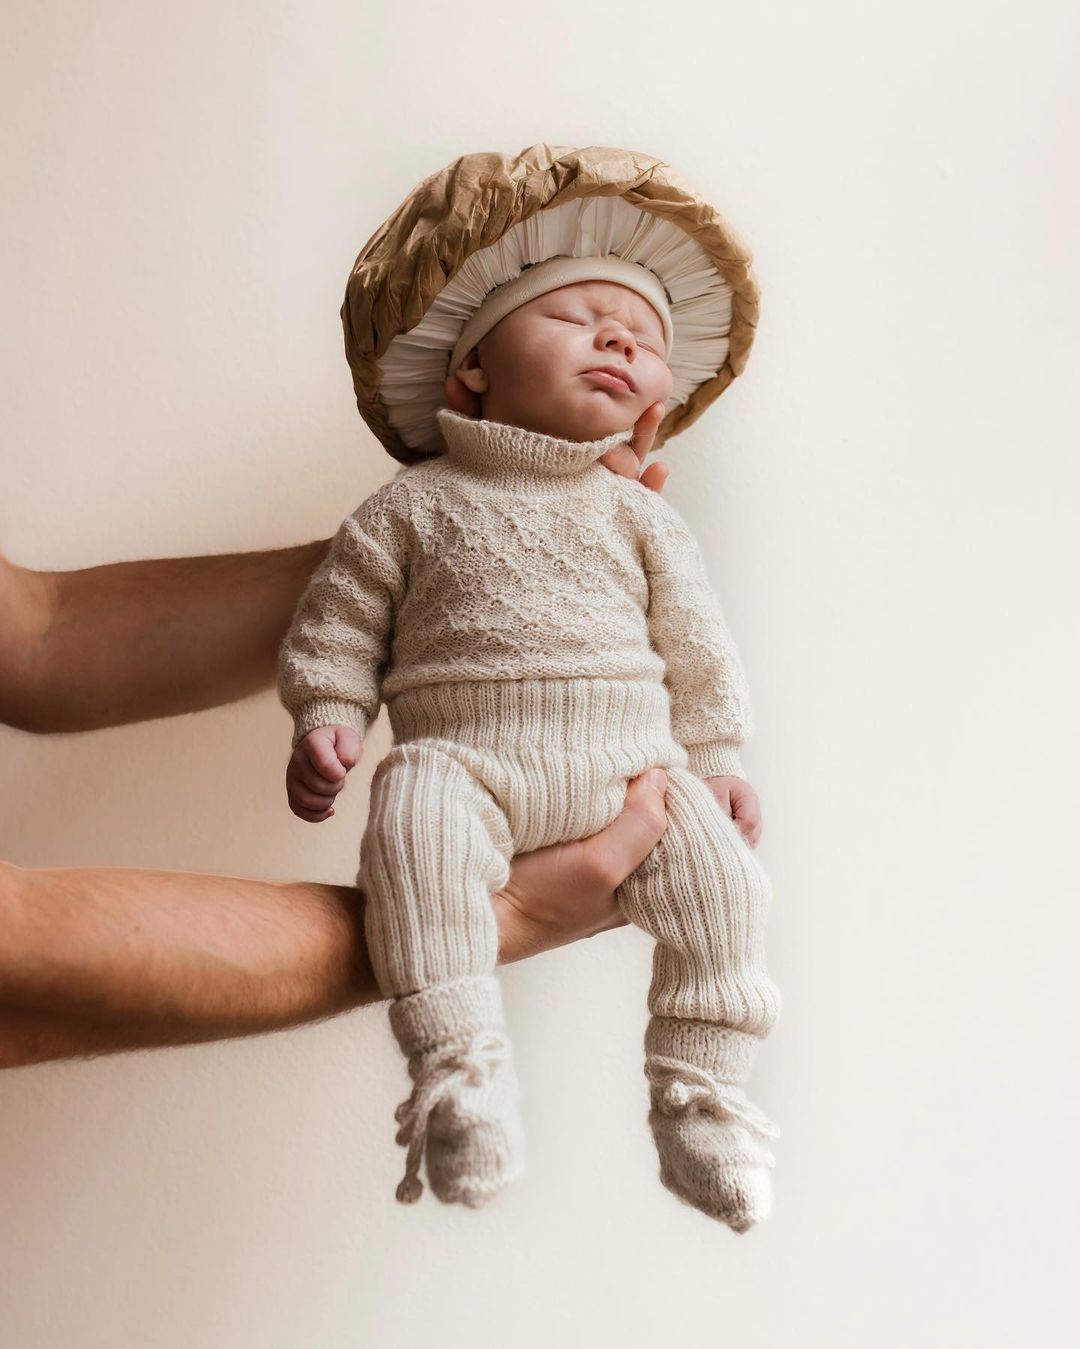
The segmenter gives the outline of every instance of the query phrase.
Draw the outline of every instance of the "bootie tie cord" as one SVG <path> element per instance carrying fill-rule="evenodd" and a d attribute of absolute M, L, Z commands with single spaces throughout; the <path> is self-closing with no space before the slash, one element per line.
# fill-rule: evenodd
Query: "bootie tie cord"
<path fill-rule="evenodd" d="M 696 1103 L 702 1108 L 733 1119 L 763 1141 L 780 1137 L 780 1130 L 767 1116 L 748 1101 L 740 1089 L 732 1084 L 722 1082 L 705 1070 L 686 1061 L 650 1054 L 645 1063 L 645 1074 L 650 1083 L 658 1089 L 657 1104 L 662 1112 L 670 1115 L 680 1113 Z"/>
<path fill-rule="evenodd" d="M 508 1039 L 501 1032 L 486 1030 L 475 1034 L 464 1046 L 448 1049 L 430 1065 L 416 1083 L 409 1098 L 395 1109 L 395 1119 L 401 1126 L 394 1141 L 408 1147 L 405 1174 L 396 1191 L 396 1198 L 403 1203 L 414 1203 L 422 1196 L 423 1188 L 419 1173 L 430 1114 L 437 1105 L 461 1084 L 479 1087 L 489 1080 L 497 1066 L 508 1059 L 511 1051 Z"/>

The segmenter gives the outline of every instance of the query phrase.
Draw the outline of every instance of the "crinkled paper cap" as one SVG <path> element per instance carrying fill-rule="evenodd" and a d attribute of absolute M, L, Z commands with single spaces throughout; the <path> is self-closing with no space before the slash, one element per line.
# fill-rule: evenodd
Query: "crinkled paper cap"
<path fill-rule="evenodd" d="M 751 269 L 752 253 L 728 221 L 668 164 L 647 154 L 609 147 L 576 148 L 537 143 L 512 156 L 490 151 L 463 155 L 421 182 L 364 245 L 350 274 L 341 311 L 346 349 L 359 412 L 391 456 L 408 465 L 442 452 L 434 414 L 445 402 L 444 386 L 450 354 L 468 319 L 489 290 L 549 255 L 615 255 L 641 264 L 658 276 L 667 291 L 677 334 L 671 362 L 676 384 L 655 437 L 654 449 L 692 424 L 744 368 L 758 321 L 759 289 Z"/>

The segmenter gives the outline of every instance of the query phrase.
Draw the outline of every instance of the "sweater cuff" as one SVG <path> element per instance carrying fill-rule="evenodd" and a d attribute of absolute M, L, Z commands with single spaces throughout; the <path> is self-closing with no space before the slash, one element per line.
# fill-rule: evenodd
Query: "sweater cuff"
<path fill-rule="evenodd" d="M 291 748 L 295 747 L 310 731 L 329 725 L 344 725 L 354 728 L 362 740 L 368 728 L 370 720 L 363 708 L 358 704 L 346 701 L 316 700 L 301 705 L 293 710 L 294 730 Z"/>
<path fill-rule="evenodd" d="M 688 770 L 700 778 L 719 776 L 736 776 L 745 779 L 746 774 L 741 762 L 739 743 L 730 741 L 716 741 L 707 743 L 687 746 Z"/>

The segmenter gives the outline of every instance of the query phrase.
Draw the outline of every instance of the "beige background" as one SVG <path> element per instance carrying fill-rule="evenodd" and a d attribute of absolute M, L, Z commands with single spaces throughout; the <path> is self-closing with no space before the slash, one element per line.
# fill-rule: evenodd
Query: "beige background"
<path fill-rule="evenodd" d="M 690 1344 L 815 1349 L 1063 1345 L 1075 1335 L 1076 1073 L 1076 391 L 1078 276 L 1077 10 L 1063 3 L 693 5 L 349 3 L 8 3 L 0 83 L 4 317 L 0 547 L 21 564 L 60 569 L 131 558 L 281 546 L 323 536 L 394 469 L 355 414 L 337 310 L 358 247 L 417 180 L 467 149 L 517 150 L 534 140 L 626 145 L 666 157 L 725 208 L 754 247 L 763 291 L 761 332 L 745 376 L 662 456 L 674 466 L 667 494 L 698 531 L 751 679 L 759 728 L 745 755 L 765 808 L 761 857 L 775 883 L 769 962 L 787 1001 L 759 1060 L 754 1098 L 781 1123 L 775 1217 L 743 1238 L 705 1219 L 662 1190 L 646 1125 L 640 1049 L 649 948 L 628 929 L 503 972 L 530 1131 L 530 1173 L 483 1214 L 393 1202 L 402 1161 L 391 1114 L 406 1084 L 380 1008 L 262 1040 L 20 1070 L 0 1078 L 0 1341 L 14 1349 L 299 1349 Z M 390 745 L 384 717 L 335 821 L 314 829 L 288 814 L 282 784 L 289 724 L 271 693 L 209 714 L 51 740 L 0 731 L 0 854 L 25 865 L 103 863 L 351 881 L 372 767 Z"/>

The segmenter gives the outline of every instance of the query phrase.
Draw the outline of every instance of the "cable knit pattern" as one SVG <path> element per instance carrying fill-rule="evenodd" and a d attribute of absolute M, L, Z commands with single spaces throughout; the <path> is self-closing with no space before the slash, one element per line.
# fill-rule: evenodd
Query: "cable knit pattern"
<path fill-rule="evenodd" d="M 769 1213 L 771 1156 L 762 1145 L 777 1129 L 742 1093 L 754 1045 L 776 1022 L 781 999 L 764 966 L 764 930 L 772 886 L 735 824 L 703 777 L 741 772 L 738 750 L 751 724 L 746 682 L 696 543 L 682 517 L 663 498 L 597 462 L 633 433 L 577 442 L 440 410 L 446 455 L 403 470 L 345 520 L 304 595 L 282 648 L 280 690 L 294 721 L 294 743 L 316 726 L 342 722 L 364 733 L 385 700 L 395 743 L 374 771 L 358 874 L 368 955 L 414 1087 L 395 1115 L 407 1163 L 396 1197 L 409 1204 L 422 1195 L 421 1166 L 437 1199 L 479 1208 L 523 1170 L 524 1144 L 517 1078 L 496 980 L 498 933 L 491 895 L 507 884 L 513 855 L 596 835 L 624 810 L 628 780 L 656 764 L 667 768 L 667 828 L 655 848 L 615 890 L 621 912 L 655 940 L 644 1063 L 661 1181 L 680 1199 L 742 1232 Z"/>
<path fill-rule="evenodd" d="M 688 752 L 690 770 L 700 776 L 743 773 L 738 749 L 753 728 L 746 678 L 695 539 L 683 518 L 666 500 L 597 462 L 606 451 L 631 439 L 631 430 L 593 441 L 572 441 L 443 409 L 437 414 L 447 453 L 429 462 L 407 468 L 365 500 L 341 525 L 326 559 L 312 577 L 281 650 L 279 692 L 294 721 L 293 744 L 317 726 L 346 723 L 363 735 L 382 703 L 409 689 L 446 682 L 594 677 L 665 683 L 670 693 L 671 731 Z"/>

